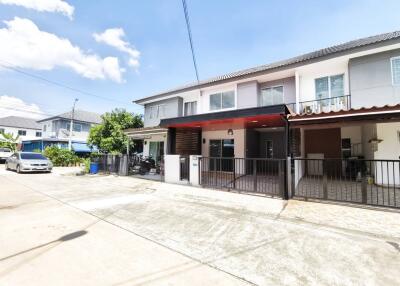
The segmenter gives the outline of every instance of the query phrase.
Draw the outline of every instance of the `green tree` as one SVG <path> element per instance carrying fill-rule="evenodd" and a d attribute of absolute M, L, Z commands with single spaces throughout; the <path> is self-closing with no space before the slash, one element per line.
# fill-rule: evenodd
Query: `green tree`
<path fill-rule="evenodd" d="M 138 128 L 143 127 L 143 122 L 142 115 L 130 113 L 124 109 L 114 109 L 113 111 L 105 113 L 102 117 L 102 123 L 91 128 L 88 140 L 89 144 L 97 146 L 100 151 L 108 153 L 126 153 L 126 149 L 128 141 L 128 137 L 124 134 L 123 130 L 130 128 Z M 131 148 L 133 148 L 135 144 L 131 139 L 129 142 Z"/>
<path fill-rule="evenodd" d="M 15 152 L 16 151 L 19 139 L 19 135 L 18 134 L 15 138 L 13 135 L 14 134 L 8 133 L 0 132 L 0 139 L 2 139 L 5 141 L 0 140 L 0 147 L 3 147 L 8 148 Z"/>

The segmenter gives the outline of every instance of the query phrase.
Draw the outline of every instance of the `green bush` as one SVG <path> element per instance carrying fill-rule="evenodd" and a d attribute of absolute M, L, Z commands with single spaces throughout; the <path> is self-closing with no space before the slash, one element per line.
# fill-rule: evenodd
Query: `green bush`
<path fill-rule="evenodd" d="M 88 158 L 84 158 L 83 160 L 84 166 L 85 164 L 85 173 L 89 173 L 90 169 L 91 158 L 89 156 Z"/>
<path fill-rule="evenodd" d="M 62 149 L 56 146 L 49 146 L 51 147 L 46 147 L 46 148 L 43 153 L 45 156 L 51 160 L 54 166 L 68 166 L 75 165 L 83 161 L 72 151 L 66 149 Z"/>

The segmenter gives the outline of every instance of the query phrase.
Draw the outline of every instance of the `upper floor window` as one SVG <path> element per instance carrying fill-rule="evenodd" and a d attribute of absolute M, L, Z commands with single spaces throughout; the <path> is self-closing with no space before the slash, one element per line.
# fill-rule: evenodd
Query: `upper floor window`
<path fill-rule="evenodd" d="M 341 75 L 337 75 L 324 77 L 315 79 L 315 85 L 316 99 L 318 100 L 332 98 L 340 97 L 344 96 L 344 76 L 342 73 Z"/>
<path fill-rule="evenodd" d="M 5 133 L 5 129 L 4 128 L 0 128 L 0 134 Z"/>
<path fill-rule="evenodd" d="M 210 95 L 210 110 L 219 110 L 223 109 L 234 108 L 235 106 L 235 92 L 233 91 L 229 91 L 225 92 L 217 93 Z"/>
<path fill-rule="evenodd" d="M 41 137 L 42 136 L 42 132 L 38 131 L 36 133 L 36 137 Z"/>
<path fill-rule="evenodd" d="M 391 66 L 392 80 L 392 84 L 395 85 L 400 85 L 400 57 L 394 57 L 396 58 L 391 58 Z"/>
<path fill-rule="evenodd" d="M 197 101 L 192 101 L 194 102 L 185 102 L 184 105 L 184 116 L 194 115 L 197 114 Z"/>
<path fill-rule="evenodd" d="M 21 136 L 26 136 L 26 130 L 18 130 L 18 135 Z"/>
<path fill-rule="evenodd" d="M 81 132 L 82 130 L 82 124 L 76 123 L 74 123 L 73 126 L 73 131 L 77 132 Z"/>
<path fill-rule="evenodd" d="M 149 119 L 164 118 L 165 116 L 165 104 L 161 104 L 163 105 L 151 106 L 149 107 L 147 111 L 147 116 Z"/>
<path fill-rule="evenodd" d="M 275 105 L 284 103 L 283 86 L 277 86 L 273 87 L 263 88 L 261 91 L 260 105 L 263 106 Z"/>

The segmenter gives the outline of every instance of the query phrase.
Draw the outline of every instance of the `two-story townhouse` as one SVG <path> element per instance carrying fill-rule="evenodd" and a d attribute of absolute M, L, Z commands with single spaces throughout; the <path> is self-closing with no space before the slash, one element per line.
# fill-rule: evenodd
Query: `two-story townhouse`
<path fill-rule="evenodd" d="M 35 119 L 15 116 L 9 116 L 0 118 L 0 139 L 2 133 L 10 134 L 14 137 L 18 137 L 18 143 L 20 143 L 24 140 L 39 139 L 42 137 L 42 127 L 40 123 L 37 123 Z"/>
<path fill-rule="evenodd" d="M 380 160 L 385 159 L 398 160 L 400 155 L 400 31 L 356 40 L 274 63 L 244 70 L 191 84 L 134 101 L 145 108 L 145 128 L 126 130 L 129 136 L 136 139 L 143 138 L 145 145 L 144 154 L 155 157 L 162 155 L 161 148 L 165 154 L 201 155 L 205 172 L 220 171 L 228 174 L 221 184 L 229 187 L 251 174 L 255 179 L 255 184 L 249 184 L 258 191 L 261 185 L 256 183 L 261 177 L 253 174 L 261 170 L 260 174 L 279 172 L 278 164 L 265 163 L 261 159 L 280 160 L 291 156 L 304 160 L 296 162 L 296 178 L 295 189 L 302 176 L 323 176 L 328 168 L 323 168 L 326 159 L 339 159 Z M 329 174 L 339 173 L 352 178 L 363 176 L 377 183 L 398 186 L 400 181 L 399 172 L 382 165 L 377 169 L 377 162 L 358 162 L 354 166 L 341 162 L 330 169 Z M 390 168 L 400 170 L 397 162 L 392 162 Z M 268 175 L 259 182 L 268 182 Z M 255 164 L 249 159 L 260 159 Z"/>
<path fill-rule="evenodd" d="M 80 110 L 75 110 L 73 117 L 71 111 L 37 121 L 42 125 L 42 138 L 39 140 L 35 140 L 23 141 L 23 151 L 43 150 L 48 146 L 56 145 L 62 148 L 68 148 L 69 140 L 71 136 L 73 150 L 78 153 L 84 153 L 91 152 L 91 148 L 87 144 L 87 140 L 91 126 L 101 124 L 101 116 L 96 113 Z M 72 134 L 70 137 L 70 128 L 71 120 L 73 120 L 73 127 Z"/>

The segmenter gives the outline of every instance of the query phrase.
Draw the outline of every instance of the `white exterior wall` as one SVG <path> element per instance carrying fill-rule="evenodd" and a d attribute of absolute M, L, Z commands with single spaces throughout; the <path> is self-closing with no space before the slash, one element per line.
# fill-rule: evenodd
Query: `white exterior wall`
<path fill-rule="evenodd" d="M 400 122 L 394 123 L 381 123 L 377 124 L 377 138 L 384 141 L 378 144 L 378 148 L 374 155 L 376 160 L 382 159 L 383 160 L 399 160 L 400 154 Z M 394 163 L 390 162 L 386 164 L 377 164 L 377 176 L 375 180 L 377 184 L 386 185 L 394 185 L 400 186 L 400 167 L 398 162 Z"/>
<path fill-rule="evenodd" d="M 21 128 L 2 126 L 0 126 L 0 129 L 4 129 L 5 134 L 6 133 L 9 133 L 13 135 L 13 137 L 16 137 L 18 134 L 18 130 L 25 130 L 26 132 L 26 136 L 19 136 L 19 143 L 23 140 L 28 140 L 39 139 L 43 137 L 36 137 L 36 132 L 41 132 L 41 130 L 33 129 Z"/>
<path fill-rule="evenodd" d="M 180 181 L 180 155 L 165 155 L 164 166 L 165 164 L 165 171 L 164 169 L 165 175 L 165 182 L 170 183 L 179 183 Z"/>
<path fill-rule="evenodd" d="M 184 115 L 184 107 L 186 102 L 190 102 L 197 101 L 197 114 L 202 113 L 202 108 L 200 100 L 201 96 L 201 94 L 199 90 L 189 92 L 180 94 L 179 97 L 180 95 L 183 99 L 182 110 L 182 115 Z"/>
<path fill-rule="evenodd" d="M 348 95 L 349 93 L 348 63 L 348 59 L 344 60 L 335 60 L 325 61 L 313 64 L 298 68 L 296 71 L 298 75 L 299 79 L 298 85 L 299 93 L 298 97 L 300 102 L 305 101 L 310 101 L 315 100 L 315 79 L 327 76 L 332 76 L 342 74 L 344 74 L 344 95 Z"/>
<path fill-rule="evenodd" d="M 219 112 L 221 111 L 232 110 L 237 109 L 237 84 L 230 84 L 232 85 L 223 86 L 219 86 L 221 87 L 206 90 L 201 92 L 201 104 L 200 102 L 201 108 L 201 113 Z M 216 93 L 220 92 L 224 92 L 227 91 L 234 91 L 235 93 L 235 107 L 233 108 L 219 110 L 215 110 L 211 111 L 210 108 L 210 95 Z"/>
<path fill-rule="evenodd" d="M 143 140 L 147 142 L 147 143 L 143 145 L 143 156 L 149 156 L 149 146 L 150 146 L 149 142 L 159 142 L 163 141 L 164 143 L 164 154 L 168 153 L 167 152 L 167 135 L 151 135 L 150 138 L 146 139 Z"/>
<path fill-rule="evenodd" d="M 60 128 L 59 124 L 60 120 L 48 120 L 50 121 L 46 121 L 42 122 L 42 137 L 45 138 L 69 139 L 69 130 L 68 130 L 64 128 Z M 89 135 L 89 131 L 80 131 L 82 132 L 73 131 L 72 138 L 72 140 L 80 141 L 85 142 L 87 141 Z M 46 131 L 44 131 L 44 126 L 46 126 Z M 75 122 L 78 123 L 79 125 L 79 122 Z"/>
<path fill-rule="evenodd" d="M 246 140 L 245 135 L 245 129 L 234 129 L 233 131 L 233 135 L 228 135 L 227 130 L 205 131 L 202 132 L 202 138 L 206 140 L 205 144 L 202 143 L 202 155 L 206 157 L 209 157 L 209 145 L 210 140 L 216 139 L 234 139 L 234 152 L 235 158 L 244 158 L 245 156 L 245 149 L 246 151 L 245 144 Z"/>

